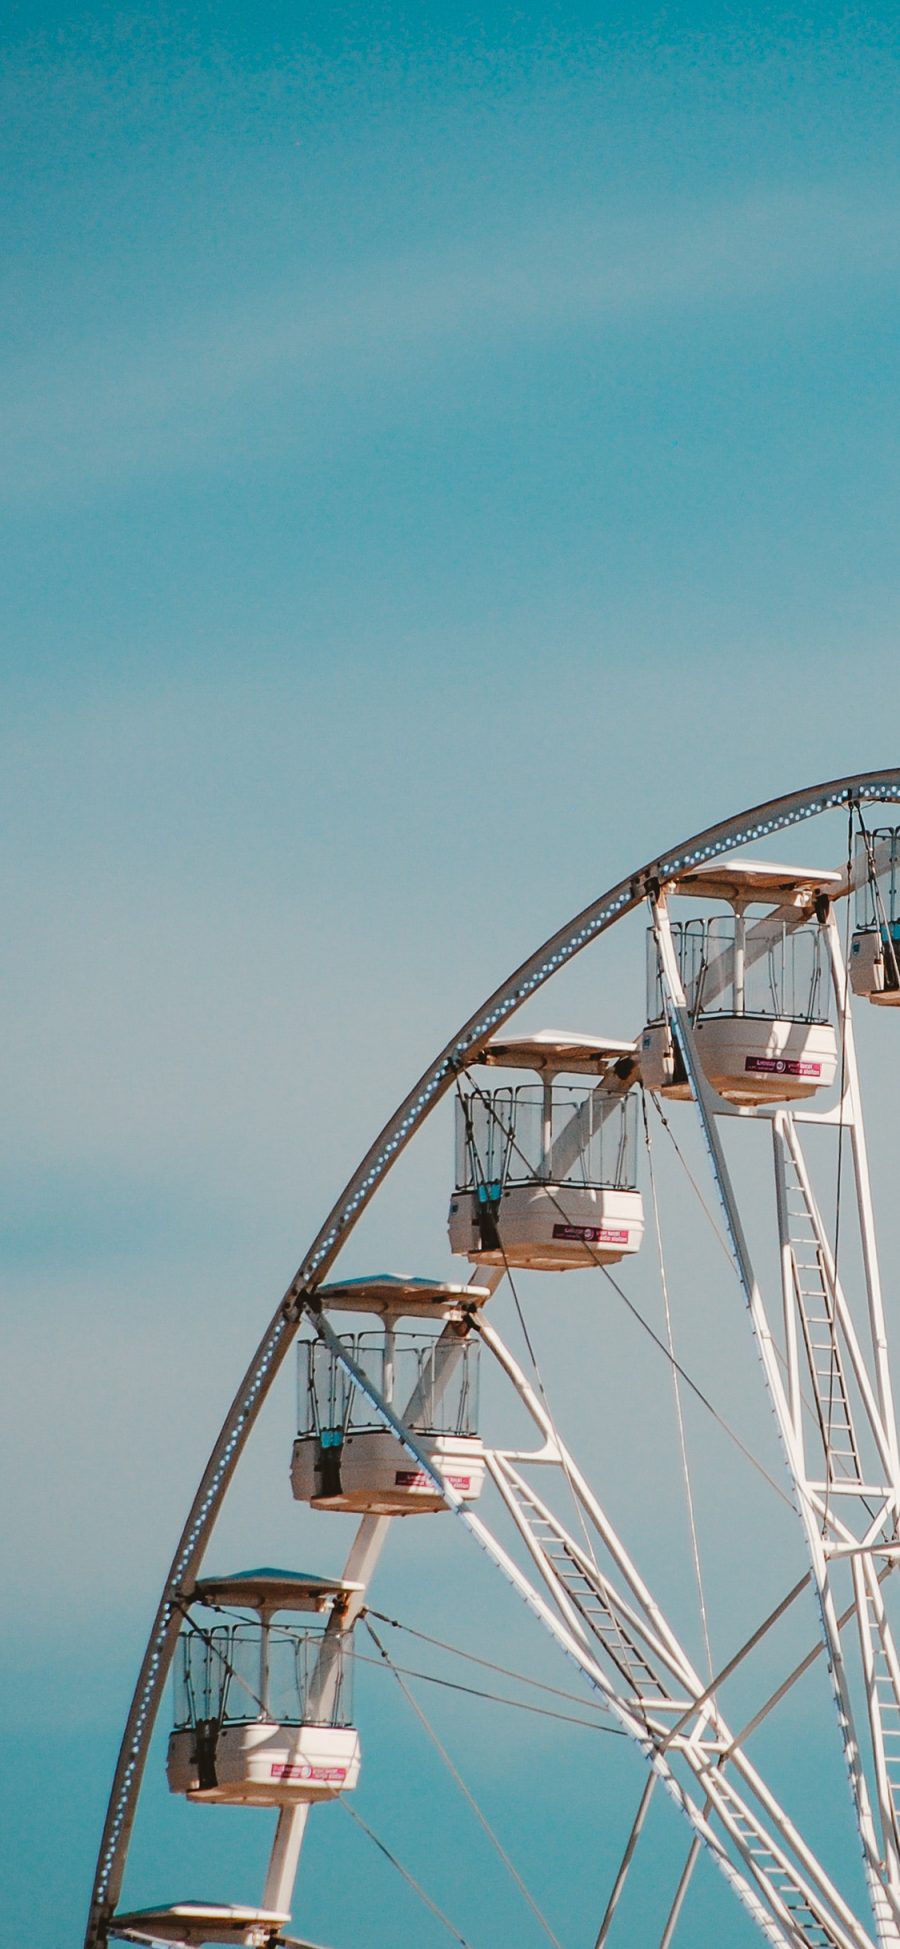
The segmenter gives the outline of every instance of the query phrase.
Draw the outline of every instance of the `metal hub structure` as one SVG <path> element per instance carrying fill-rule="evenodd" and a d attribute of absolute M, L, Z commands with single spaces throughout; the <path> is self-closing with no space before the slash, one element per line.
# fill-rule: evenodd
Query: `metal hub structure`
<path fill-rule="evenodd" d="M 886 857 L 866 808 L 900 804 L 900 769 L 862 774 L 794 793 L 725 821 L 642 866 L 593 902 L 532 955 L 461 1027 L 403 1100 L 328 1214 L 266 1328 L 226 1415 L 173 1556 L 127 1718 L 99 1853 L 84 1949 L 102 1949 L 108 1940 L 283 1943 L 311 1798 L 282 1802 L 258 1910 L 171 1908 L 141 1915 L 120 1908 L 124 1868 L 149 1746 L 186 1609 L 195 1598 L 212 1529 L 256 1418 L 302 1326 L 369 1410 L 372 1426 L 401 1445 L 413 1481 L 453 1513 L 646 1759 L 647 1784 L 595 1944 L 613 1939 L 617 1908 L 655 1786 L 667 1793 L 686 1823 L 686 1863 L 659 1940 L 663 1949 L 674 1940 L 695 1860 L 706 1848 L 762 1939 L 783 1949 L 900 1949 L 900 1650 L 891 1616 L 893 1573 L 900 1557 L 900 1464 L 843 922 L 857 889 L 875 884 Z M 360 1302 L 352 1281 L 336 1285 L 332 1270 L 363 1212 L 426 1118 L 482 1062 L 524 1062 L 588 1076 L 592 1131 L 632 1092 L 688 1098 L 702 1136 L 735 1294 L 743 1298 L 778 1434 L 805 1562 L 798 1583 L 713 1673 L 691 1656 L 549 1410 L 542 1388 L 496 1329 L 490 1298 L 511 1271 L 500 1183 L 467 1181 L 481 1229 L 471 1285 L 364 1295 L 361 1310 L 382 1315 L 387 1349 L 380 1383 L 334 1322 Z M 859 1914 L 748 1751 L 754 1733 L 821 1653 L 828 1666 L 868 1899 Z M 629 912 L 645 910 L 660 1006 L 642 1046 L 639 1020 L 624 1024 L 634 1043 L 503 1041 L 504 1023 Z M 422 1409 L 450 1388 L 467 1346 L 477 1343 L 515 1391 L 537 1434 L 531 1452 L 483 1445 L 482 1462 L 506 1541 L 447 1469 Z M 766 970 L 773 997 L 802 932 L 823 975 L 805 1017 L 819 1037 L 815 1063 L 789 1042 L 740 1057 L 743 1079 L 730 1089 L 708 1055 L 723 1020 L 743 1024 L 754 968 Z M 326 1585 L 329 1610 L 310 1692 L 320 1720 L 334 1698 L 339 1651 L 357 1622 L 392 1519 L 388 1504 L 356 1505 L 362 1516 L 342 1577 Z M 818 1604 L 819 1638 L 742 1727 L 729 1721 L 723 1701 L 729 1680 L 807 1589 Z M 752 866 L 740 850 L 840 811 L 859 839 L 819 876 Z M 557 1240 L 578 1234 L 586 1260 L 615 1257 L 626 1234 L 564 1222 L 572 1143 L 552 1125 L 552 1088 L 545 1085 L 544 1159 L 534 1173 Z M 393 1371 L 395 1318 L 425 1314 L 440 1321 L 428 1378 L 404 1400 L 383 1377 Z M 733 1149 L 743 1131 L 765 1152 L 773 1221 L 761 1249 Z M 730 933 L 700 930 L 698 953 L 672 909 L 689 894 L 731 904 Z M 813 1164 L 826 1144 L 847 1167 L 840 1241 Z M 816 1095 L 825 1018 L 833 1022 L 837 1056 L 832 1087 Z M 890 967 L 895 965 L 892 931 L 879 925 Z M 297 1601 L 318 1604 L 313 1579 Z"/>

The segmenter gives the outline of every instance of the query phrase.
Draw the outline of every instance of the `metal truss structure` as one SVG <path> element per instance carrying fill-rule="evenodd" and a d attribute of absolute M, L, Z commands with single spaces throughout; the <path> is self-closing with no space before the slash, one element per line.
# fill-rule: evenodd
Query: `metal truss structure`
<path fill-rule="evenodd" d="M 185 1524 L 163 1592 L 125 1728 L 98 1860 L 84 1949 L 102 1949 L 110 1938 L 138 1939 L 116 1924 L 124 1867 L 150 1740 L 188 1595 L 197 1579 L 212 1528 L 252 1427 L 302 1323 L 319 1338 L 451 1510 L 645 1757 L 648 1783 L 596 1943 L 605 1946 L 653 1786 L 664 1790 L 687 1823 L 688 1859 L 660 1941 L 663 1949 L 673 1941 L 694 1861 L 705 1848 L 764 1940 L 783 1949 L 900 1949 L 900 1653 L 889 1615 L 886 1588 L 900 1556 L 900 1464 L 848 978 L 836 915 L 853 890 L 853 870 L 813 910 L 790 903 L 777 912 L 789 930 L 815 920 L 825 944 L 840 1041 L 840 1087 L 832 1105 L 727 1102 L 708 1082 L 698 1050 L 696 1014 L 684 990 L 670 916 L 670 891 L 689 870 L 834 809 L 900 802 L 900 769 L 860 775 L 801 791 L 726 821 L 645 865 L 588 907 L 518 969 L 451 1040 L 400 1106 L 341 1194 L 269 1323 L 231 1405 Z M 516 1541 L 512 1549 L 441 1474 L 404 1413 L 382 1394 L 338 1334 L 318 1293 L 359 1217 L 420 1125 L 509 1017 L 563 967 L 627 913 L 647 908 L 662 977 L 665 1015 L 703 1134 L 738 1285 L 742 1291 L 777 1427 L 807 1558 L 808 1572 L 717 1674 L 701 1675 L 530 1380 L 481 1305 L 465 1306 L 442 1327 L 432 1387 L 449 1385 L 465 1336 L 477 1336 L 532 1419 L 538 1444 L 528 1451 L 484 1446 L 488 1474 Z M 751 1735 L 819 1655 L 827 1660 L 871 1910 L 859 1917 L 747 1752 Z M 817 1600 L 822 1635 L 742 1728 L 728 1723 L 720 1700 L 729 1678 L 808 1586 Z M 755 1267 L 728 1153 L 730 1122 L 770 1126 L 780 1288 Z M 859 1270 L 846 1282 L 816 1189 L 806 1135 L 818 1125 L 851 1155 Z M 333 1641 L 352 1631 L 390 1527 L 390 1517 L 363 1515 L 344 1573 L 355 1593 L 331 1615 L 316 1680 L 323 1701 L 334 1682 Z M 259 1914 L 288 1914 L 309 1808 L 302 1804 L 281 1810 Z M 562 1518 L 548 1484 L 561 1481 L 577 1513 L 577 1535 Z M 627 1066 L 597 1086 L 611 1100 L 640 1080 Z M 277 1942 L 278 1932 L 236 1926 L 231 1941 Z M 505 1275 L 499 1268 L 481 1282 L 493 1290 Z M 752 925 L 745 941 L 748 964 L 756 951 Z M 707 970 L 707 999 L 718 977 Z"/>

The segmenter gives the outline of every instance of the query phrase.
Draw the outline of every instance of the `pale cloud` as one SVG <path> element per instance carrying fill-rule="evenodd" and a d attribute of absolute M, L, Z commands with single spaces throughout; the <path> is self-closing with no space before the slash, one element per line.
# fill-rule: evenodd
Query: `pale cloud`
<path fill-rule="evenodd" d="M 154 329 L 79 343 L 68 353 L 41 349 L 9 374 L 4 392 L 5 462 L 0 488 L 13 506 L 48 494 L 67 499 L 216 463 L 243 432 L 254 450 L 285 438 L 266 426 L 266 413 L 286 398 L 309 411 L 302 437 L 310 461 L 322 439 L 314 421 L 324 402 L 339 427 L 357 387 L 433 379 L 441 362 L 501 359 L 523 343 L 578 333 L 602 334 L 633 322 L 654 328 L 722 308 L 789 303 L 794 294 L 888 280 L 897 270 L 898 236 L 893 200 L 858 189 L 763 192 L 706 205 L 680 205 L 666 214 L 611 219 L 599 208 L 534 215 L 516 234 L 424 249 L 354 270 L 295 272 L 282 286 L 233 303 L 163 313 Z"/>

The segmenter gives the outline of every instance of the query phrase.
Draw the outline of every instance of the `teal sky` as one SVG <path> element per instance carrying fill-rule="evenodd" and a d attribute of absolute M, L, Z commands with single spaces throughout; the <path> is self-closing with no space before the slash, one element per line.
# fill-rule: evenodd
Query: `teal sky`
<path fill-rule="evenodd" d="M 3 282 L 2 854 L 5 919 L 5 1261 L 9 1767 L 0 1799 L 15 1844 L 0 1923 L 1 1942 L 77 1942 L 121 1716 L 173 1540 L 228 1397 L 263 1322 L 369 1137 L 455 1025 L 538 940 L 630 867 L 710 820 L 800 783 L 897 760 L 897 54 L 893 8 L 414 8 L 318 9 L 263 4 L 131 11 L 12 7 L 2 56 Z M 449 1131 L 434 1136 L 419 1191 L 372 1230 L 379 1260 L 441 1270 Z M 427 1840 L 427 1813 L 403 1814 L 412 1735 L 374 1698 L 365 1726 L 373 1808 Z M 288 1552 L 301 1517 L 286 1503 L 290 1389 L 247 1463 L 254 1490 L 278 1502 L 273 1543 Z M 356 1860 L 338 1814 L 325 1816 L 307 1926 L 348 1949 L 355 1916 L 328 1914 L 329 1874 Z M 544 1892 L 579 1949 L 603 1908 L 560 1835 Z M 583 1746 L 564 1760 L 548 1745 L 543 1759 L 600 1803 L 596 1888 L 606 1888 L 616 1853 L 619 1788 L 599 1788 Z M 197 1874 L 172 1810 L 151 1814 L 178 1887 L 157 1887 L 148 1843 L 135 1894 L 192 1892 Z M 526 1860 L 544 1832 L 512 1758 L 497 1790 L 515 1805 Z M 414 1547 L 403 1534 L 398 1587 L 429 1629 Z M 312 1521 L 299 1547 L 334 1569 L 343 1545 Z M 389 1879 L 361 1941 L 393 1943 Z M 514 1663 L 536 1655 L 525 1625 L 503 1613 Z M 264 1559 L 249 1513 L 234 1518 L 233 1547 Z M 447 1582 L 488 1586 L 455 1546 Z M 261 1853 L 257 1830 L 235 1858 L 251 1882 Z M 442 1591 L 441 1546 L 432 1535 L 417 1543 Z M 484 1730 L 471 1734 L 489 1776 L 496 1757 Z M 486 1943 L 514 1926 L 496 1909 Z"/>

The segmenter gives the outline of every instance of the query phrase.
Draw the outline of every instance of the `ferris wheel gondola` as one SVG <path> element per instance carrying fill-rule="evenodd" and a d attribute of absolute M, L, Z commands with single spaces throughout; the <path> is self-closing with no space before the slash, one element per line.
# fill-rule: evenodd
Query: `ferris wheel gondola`
<path fill-rule="evenodd" d="M 672 1943 L 700 1849 L 716 1864 L 758 1936 L 785 1949 L 880 1949 L 900 1945 L 900 1653 L 892 1616 L 892 1575 L 900 1558 L 900 1465 L 850 992 L 884 1001 L 893 991 L 897 828 L 866 830 L 864 807 L 900 801 L 900 771 L 817 786 L 728 821 L 630 875 L 539 950 L 447 1045 L 362 1161 L 279 1306 L 230 1410 L 176 1552 L 128 1718 L 97 1870 L 86 1949 L 121 1940 L 284 1942 L 309 1809 L 351 1791 L 359 1774 L 359 1737 L 349 1715 L 345 1658 L 393 1517 L 451 1510 L 634 1744 L 687 1824 L 688 1860 L 658 1937 Z M 797 1510 L 806 1567 L 794 1590 L 715 1673 L 689 1651 L 550 1410 L 539 1372 L 530 1375 L 496 1326 L 493 1295 L 518 1276 L 626 1266 L 646 1232 L 637 1140 L 648 1100 L 690 1101 L 699 1123 L 724 1221 L 723 1237 L 750 1320 Z M 277 1828 L 259 1908 L 176 1903 L 144 1911 L 118 1907 L 127 1848 L 155 1713 L 174 1657 L 183 1698 L 169 1746 L 169 1788 L 188 1799 L 274 1807 Z M 340 1579 L 261 1570 L 215 1580 L 199 1573 L 213 1521 L 255 1417 L 300 1328 L 300 1414 L 290 1473 L 294 1497 L 318 1510 L 357 1513 L 360 1528 Z M 470 1285 L 391 1275 L 326 1279 L 360 1215 L 426 1116 L 456 1088 L 457 1160 L 450 1213 L 450 1246 L 476 1269 Z M 751 1736 L 822 1650 L 828 1662 L 869 1906 L 862 1915 L 750 1754 Z M 643 905 L 650 926 L 645 1028 L 634 1041 L 552 1030 L 509 1033 L 507 1019 L 583 949 Z M 728 1682 L 806 1587 L 818 1600 L 819 1638 L 809 1657 L 784 1676 L 741 1731 L 727 1713 Z M 858 824 L 856 862 L 812 871 L 745 859 L 740 847 L 836 809 Z M 761 1269 L 726 1136 L 731 1119 L 762 1130 L 774 1165 L 773 1233 L 778 1285 Z M 857 1253 L 850 1282 L 806 1150 L 811 1126 L 852 1153 Z M 535 1427 L 536 1450 L 493 1445 L 478 1412 L 478 1358 L 490 1360 Z M 606 1945 L 647 1808 L 644 1797 L 596 1939 Z M 273 1703 L 274 1617 L 300 1609 L 319 1622 L 277 1627 L 290 1684 Z M 856 892 L 863 911 L 847 966 L 836 914 Z M 254 1612 L 255 1623 L 202 1619 L 210 1603 Z M 483 1083 L 484 1070 L 536 1072 L 538 1083 Z M 486 1490 L 513 1542 L 479 1506 Z M 655 1236 L 664 1266 L 655 1180 L 650 1180 Z M 676 917 L 688 898 L 704 912 Z"/>

